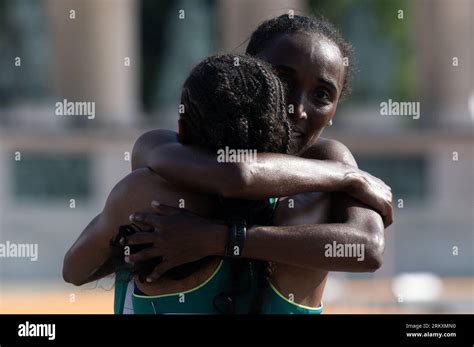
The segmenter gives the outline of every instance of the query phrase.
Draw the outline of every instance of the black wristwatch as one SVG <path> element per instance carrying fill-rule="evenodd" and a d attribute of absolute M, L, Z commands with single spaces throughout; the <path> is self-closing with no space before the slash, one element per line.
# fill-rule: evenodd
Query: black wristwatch
<path fill-rule="evenodd" d="M 228 243 L 226 247 L 225 253 L 225 257 L 240 258 L 242 255 L 245 243 L 246 235 L 246 221 L 241 219 L 237 220 L 233 220 L 228 222 L 229 228 L 229 239 Z"/>

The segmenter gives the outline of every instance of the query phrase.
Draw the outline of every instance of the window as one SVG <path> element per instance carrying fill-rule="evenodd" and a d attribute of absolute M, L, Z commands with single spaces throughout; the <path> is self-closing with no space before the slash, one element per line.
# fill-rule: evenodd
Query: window
<path fill-rule="evenodd" d="M 87 155 L 81 154 L 60 154 L 38 153 L 22 153 L 22 157 L 20 161 L 15 161 L 12 168 L 12 174 L 11 178 L 13 194 L 17 200 L 43 200 L 72 198 L 77 199 L 86 199 L 90 197 L 92 184 L 91 173 L 91 160 Z"/>
<path fill-rule="evenodd" d="M 142 101 L 146 112 L 150 114 L 161 113 L 160 117 L 172 119 L 174 124 L 178 114 L 177 108 L 180 100 L 182 84 L 194 65 L 214 51 L 216 37 L 215 18 L 215 1 L 207 0 L 188 0 L 166 1 L 143 0 L 141 4 L 142 79 Z M 179 16 L 185 16 L 185 20 L 181 20 Z"/>
<path fill-rule="evenodd" d="M 366 171 L 382 180 L 391 186 L 394 198 L 413 199 L 420 200 L 426 197 L 428 187 L 427 176 L 427 163 L 425 158 L 420 155 L 394 155 L 374 156 L 362 155 L 356 157 L 360 169 Z"/>

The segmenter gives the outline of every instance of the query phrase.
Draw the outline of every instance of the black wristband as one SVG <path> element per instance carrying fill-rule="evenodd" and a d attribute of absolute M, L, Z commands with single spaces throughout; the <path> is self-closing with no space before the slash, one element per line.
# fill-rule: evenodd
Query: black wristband
<path fill-rule="evenodd" d="M 245 243 L 246 235 L 246 225 L 245 220 L 240 220 L 238 221 L 234 221 L 229 223 L 229 240 L 225 252 L 225 257 L 240 258 L 242 255 Z"/>

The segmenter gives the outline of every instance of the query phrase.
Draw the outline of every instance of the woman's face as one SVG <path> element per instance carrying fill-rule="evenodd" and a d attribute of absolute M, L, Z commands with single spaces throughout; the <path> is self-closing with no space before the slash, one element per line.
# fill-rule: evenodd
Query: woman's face
<path fill-rule="evenodd" d="M 302 33 L 283 34 L 268 43 L 266 48 L 256 56 L 272 64 L 282 81 L 287 84 L 288 92 L 289 115 L 294 125 L 296 143 L 298 147 L 298 153 L 302 153 L 316 141 L 335 113 L 342 88 L 344 79 L 344 72 L 343 58 L 337 45 L 323 36 L 317 34 L 300 32 Z"/>

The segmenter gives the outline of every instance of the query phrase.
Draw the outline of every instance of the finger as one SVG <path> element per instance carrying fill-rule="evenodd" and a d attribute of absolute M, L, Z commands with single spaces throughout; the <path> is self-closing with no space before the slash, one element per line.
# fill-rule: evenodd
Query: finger
<path fill-rule="evenodd" d="M 156 201 L 152 201 L 151 205 L 152 207 L 158 214 L 163 215 L 173 215 L 182 212 L 182 209 L 174 207 L 168 205 L 160 204 L 160 203 Z"/>
<path fill-rule="evenodd" d="M 362 174 L 370 181 L 374 181 L 380 184 L 385 184 L 381 179 L 377 177 L 366 171 L 361 170 Z"/>
<path fill-rule="evenodd" d="M 147 248 L 139 252 L 132 254 L 128 256 L 128 262 L 134 263 L 154 258 L 159 256 L 159 251 L 160 250 L 155 247 L 150 247 L 152 248 Z"/>
<path fill-rule="evenodd" d="M 371 182 L 373 182 L 381 189 L 386 191 L 390 191 L 391 189 L 386 183 L 377 178 L 374 178 L 376 179 Z"/>
<path fill-rule="evenodd" d="M 378 181 L 382 186 L 388 188 L 386 189 L 390 189 L 390 188 L 385 181 L 382 180 L 378 178 L 376 178 Z"/>
<path fill-rule="evenodd" d="M 388 210 L 389 212 L 390 206 L 387 201 L 387 199 L 377 196 L 378 197 L 373 197 L 373 199 L 370 205 L 368 202 L 364 202 L 368 205 L 380 215 L 384 221 L 384 225 Z M 371 197 L 370 195 L 369 198 Z"/>
<path fill-rule="evenodd" d="M 134 213 L 129 216 L 130 221 L 135 223 L 142 224 L 150 226 L 157 228 L 159 228 L 160 224 L 160 218 L 161 216 L 155 213 Z"/>
<path fill-rule="evenodd" d="M 385 207 L 384 209 L 384 213 L 382 215 L 385 229 L 393 223 L 393 207 L 390 201 Z"/>
<path fill-rule="evenodd" d="M 147 276 L 146 281 L 149 283 L 156 281 L 167 271 L 172 267 L 169 263 L 170 262 L 162 261 L 159 265 L 155 267 L 153 271 Z"/>
<path fill-rule="evenodd" d="M 391 187 L 387 185 L 384 181 L 379 178 L 374 176 L 370 174 L 368 174 L 371 179 L 376 183 L 382 187 L 387 190 L 391 190 Z"/>
<path fill-rule="evenodd" d="M 388 214 L 387 215 L 383 217 L 384 227 L 387 228 L 393 223 L 393 215 L 390 213 Z"/>
<path fill-rule="evenodd" d="M 127 245 L 133 245 L 140 244 L 153 243 L 157 240 L 158 234 L 159 233 L 153 232 L 139 232 L 127 237 Z"/>
<path fill-rule="evenodd" d="M 386 227 L 390 226 L 393 222 L 393 207 L 390 203 L 390 208 L 388 213 L 387 216 L 387 222 Z"/>

